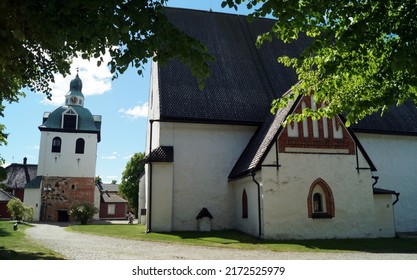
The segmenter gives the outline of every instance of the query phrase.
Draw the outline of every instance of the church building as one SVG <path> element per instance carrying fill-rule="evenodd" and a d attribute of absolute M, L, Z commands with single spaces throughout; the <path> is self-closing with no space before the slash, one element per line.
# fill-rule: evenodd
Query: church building
<path fill-rule="evenodd" d="M 100 141 L 101 121 L 101 116 L 92 114 L 88 109 L 84 107 L 85 98 L 82 92 L 82 82 L 78 75 L 70 83 L 70 90 L 65 97 L 65 105 L 58 107 L 54 111 L 44 113 L 42 123 L 39 127 L 41 133 L 39 157 L 36 178 L 25 186 L 24 204 L 32 206 L 35 210 L 35 220 L 61 222 L 70 221 L 68 210 L 74 202 L 88 202 L 93 203 L 99 208 L 99 192 L 95 185 L 95 177 L 97 150 L 97 146 Z"/>
<path fill-rule="evenodd" d="M 211 74 L 203 90 L 199 90 L 197 83 L 187 67 L 176 59 L 165 65 L 152 63 L 145 165 L 145 173 L 140 182 L 139 196 L 140 220 L 146 224 L 148 230 L 157 232 L 234 229 L 265 239 L 363 238 L 394 237 L 397 232 L 417 231 L 417 206 L 414 202 L 417 192 L 417 124 L 417 111 L 411 102 L 393 108 L 383 117 L 376 113 L 351 127 L 345 127 L 343 115 L 317 120 L 308 119 L 282 126 L 288 115 L 306 108 L 318 108 L 313 96 L 300 97 L 273 115 L 269 112 L 272 100 L 287 94 L 298 81 L 295 71 L 277 63 L 277 57 L 284 55 L 295 57 L 312 42 L 303 35 L 288 45 L 276 39 L 256 49 L 255 43 L 257 36 L 269 30 L 273 24 L 272 19 L 257 19 L 249 22 L 245 16 L 172 8 L 166 8 L 166 14 L 173 24 L 189 35 L 201 41 L 216 60 L 210 64 Z"/>

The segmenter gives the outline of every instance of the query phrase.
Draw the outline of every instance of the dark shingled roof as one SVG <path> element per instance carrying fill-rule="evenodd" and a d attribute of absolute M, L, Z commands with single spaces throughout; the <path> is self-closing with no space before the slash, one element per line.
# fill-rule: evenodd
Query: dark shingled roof
<path fill-rule="evenodd" d="M 151 151 L 153 152 L 151 152 L 150 156 L 149 154 L 142 160 L 146 163 L 153 162 L 173 162 L 174 160 L 174 151 L 172 146 L 161 146 Z"/>
<path fill-rule="evenodd" d="M 166 8 L 166 13 L 169 19 L 178 27 L 186 33 L 199 40 L 208 47 L 209 53 L 215 56 L 216 60 L 210 64 L 212 75 L 208 80 L 203 91 L 199 90 L 196 80 L 190 73 L 189 69 L 176 59 L 167 65 L 158 67 L 159 83 L 160 112 L 162 120 L 187 121 L 200 121 L 210 123 L 242 123 L 260 125 L 270 115 L 269 110 L 271 102 L 274 98 L 279 97 L 290 89 L 297 81 L 297 77 L 292 68 L 284 67 L 276 61 L 277 57 L 282 55 L 297 56 L 312 40 L 302 35 L 296 42 L 289 44 L 276 40 L 270 43 L 265 43 L 259 50 L 254 46 L 257 35 L 269 30 L 274 22 L 272 19 L 258 19 L 250 23 L 245 16 L 172 8 Z M 417 135 L 417 110 L 410 101 L 398 107 L 394 107 L 381 118 L 379 114 L 375 114 L 352 126 L 355 131 Z"/>
<path fill-rule="evenodd" d="M 41 187 L 42 177 L 43 176 L 36 176 L 35 178 L 28 183 L 25 187 L 27 189 L 36 189 Z"/>
<path fill-rule="evenodd" d="M 298 81 L 293 70 L 279 64 L 276 60 L 279 55 L 297 56 L 311 41 L 303 36 L 295 43 L 287 45 L 275 40 L 271 43 L 266 43 L 260 49 L 256 49 L 255 42 L 257 36 L 271 28 L 274 20 L 266 19 L 259 19 L 249 23 L 245 16 L 171 8 L 167 8 L 166 13 L 171 22 L 186 33 L 199 40 L 208 48 L 210 54 L 215 55 L 216 61 L 210 64 L 211 74 L 203 91 L 199 90 L 196 80 L 190 73 L 187 67 L 176 60 L 158 68 L 161 119 L 166 120 L 197 121 L 229 123 L 239 123 L 258 124 L 263 122 L 269 113 L 271 102 L 275 97 L 279 97 Z"/>
<path fill-rule="evenodd" d="M 270 147 L 274 142 L 278 134 L 283 128 L 282 124 L 294 107 L 298 102 L 300 98 L 295 102 L 291 101 L 288 107 L 280 109 L 275 115 L 269 116 L 262 126 L 256 131 L 238 160 L 229 175 L 229 180 L 237 179 L 241 177 L 249 174 L 253 171 L 258 170 Z"/>
<path fill-rule="evenodd" d="M 352 129 L 356 132 L 366 132 L 379 133 L 404 135 L 417 135 L 417 111 L 413 102 L 410 100 L 398 107 L 394 106 L 390 106 L 388 111 L 381 116 L 381 113 L 376 113 L 363 119 L 357 124 L 352 125 Z"/>
<path fill-rule="evenodd" d="M 200 219 L 206 217 L 211 218 L 209 219 L 214 219 L 213 217 L 207 208 L 203 207 L 205 208 L 202 208 L 202 209 L 197 216 L 196 219 Z"/>

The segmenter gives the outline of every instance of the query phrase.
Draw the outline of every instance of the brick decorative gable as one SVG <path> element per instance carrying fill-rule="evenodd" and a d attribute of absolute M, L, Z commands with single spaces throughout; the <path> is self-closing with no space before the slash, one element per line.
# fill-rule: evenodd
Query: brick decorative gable
<path fill-rule="evenodd" d="M 318 120 L 314 120 L 308 118 L 300 122 L 294 122 L 288 125 L 282 131 L 278 136 L 279 148 L 279 153 L 309 153 L 332 154 L 355 154 L 355 143 L 339 116 L 336 116 L 331 119 L 327 118 L 322 118 Z M 316 105 L 312 96 L 304 96 L 301 100 L 295 110 L 295 113 L 301 113 L 304 108 L 316 109 Z"/>

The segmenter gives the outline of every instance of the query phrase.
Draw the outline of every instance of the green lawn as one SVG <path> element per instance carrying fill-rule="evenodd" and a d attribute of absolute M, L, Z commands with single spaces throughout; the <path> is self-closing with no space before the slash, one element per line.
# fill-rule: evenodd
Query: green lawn
<path fill-rule="evenodd" d="M 417 253 L 417 238 L 360 239 L 332 240 L 275 241 L 258 240 L 254 237 L 235 231 L 190 232 L 158 233 L 145 233 L 145 227 L 141 225 L 115 224 L 93 224 L 91 225 L 72 225 L 66 228 L 70 231 L 129 239 L 158 242 L 179 243 L 189 245 L 244 249 L 251 250 L 255 249 L 260 250 L 268 250 L 284 252 L 315 252 L 356 251 L 380 253 Z M 38 244 L 31 241 L 25 237 L 25 229 L 31 225 L 19 224 L 17 232 L 13 230 L 13 221 L 0 221 L 0 260 L 54 260 L 65 259 L 63 256 L 45 248 Z"/>
<path fill-rule="evenodd" d="M 220 247 L 226 248 L 269 250 L 280 252 L 315 252 L 356 251 L 380 253 L 417 253 L 417 238 L 394 238 L 360 239 L 326 240 L 275 241 L 258 240 L 254 237 L 235 231 L 190 232 L 156 233 L 145 233 L 145 227 L 142 225 L 115 224 L 97 225 L 73 225 L 67 228 L 67 230 L 80 232 L 84 233 L 147 241 L 152 241 L 187 244 L 190 245 Z"/>
<path fill-rule="evenodd" d="M 10 221 L 0 221 L 0 260 L 55 260 L 64 259 L 63 256 L 45 248 L 40 245 L 29 240 L 25 236 L 25 229 L 30 225 L 22 224 L 18 224 L 17 232 L 13 230 L 14 222 Z"/>

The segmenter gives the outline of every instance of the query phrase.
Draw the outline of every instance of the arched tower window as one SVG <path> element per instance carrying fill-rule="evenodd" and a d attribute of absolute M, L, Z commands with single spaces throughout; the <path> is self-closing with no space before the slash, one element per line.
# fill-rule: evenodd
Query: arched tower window
<path fill-rule="evenodd" d="M 84 154 L 85 142 L 86 141 L 82 138 L 78 138 L 76 141 L 75 153 L 80 154 Z"/>
<path fill-rule="evenodd" d="M 308 217 L 311 218 L 333 218 L 335 215 L 335 207 L 333 194 L 328 184 L 322 179 L 318 178 L 311 184 L 308 195 L 307 199 Z"/>
<path fill-rule="evenodd" d="M 52 147 L 51 152 L 54 153 L 60 153 L 61 151 L 61 142 L 62 142 L 60 137 L 54 137 L 52 141 Z"/>
<path fill-rule="evenodd" d="M 248 218 L 248 202 L 246 190 L 244 188 L 242 195 L 242 218 Z"/>

